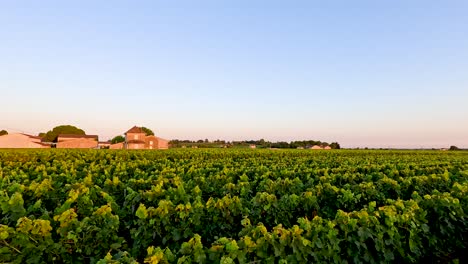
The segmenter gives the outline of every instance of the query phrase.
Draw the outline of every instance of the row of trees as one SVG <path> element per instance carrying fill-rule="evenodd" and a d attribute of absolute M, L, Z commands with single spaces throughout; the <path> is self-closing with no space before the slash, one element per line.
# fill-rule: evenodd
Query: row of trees
<path fill-rule="evenodd" d="M 323 147 L 329 146 L 333 149 L 340 149 L 340 146 L 338 142 L 334 142 L 330 143 L 313 140 L 298 141 L 286 142 L 285 141 L 273 142 L 267 141 L 263 139 L 258 140 L 230 141 L 221 140 L 209 141 L 208 139 L 192 140 L 180 140 L 176 139 L 170 141 L 170 145 L 175 148 L 187 146 L 208 147 L 216 148 L 219 147 L 247 147 L 254 144 L 258 148 L 303 148 L 310 147 L 316 145 Z"/>
<path fill-rule="evenodd" d="M 265 148 L 305 148 L 317 145 L 323 147 L 329 146 L 333 149 L 340 149 L 340 146 L 338 142 L 333 142 L 331 143 L 313 140 L 294 141 L 288 142 L 283 141 L 275 142 L 266 141 L 263 139 L 259 139 L 261 140 L 252 140 L 236 142 L 233 142 L 233 145 L 237 145 L 252 144 L 258 146 L 256 147 Z"/>

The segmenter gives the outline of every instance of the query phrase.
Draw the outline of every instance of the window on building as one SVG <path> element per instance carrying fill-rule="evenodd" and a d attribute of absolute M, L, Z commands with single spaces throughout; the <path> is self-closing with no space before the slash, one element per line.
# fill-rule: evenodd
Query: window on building
<path fill-rule="evenodd" d="M 150 141 L 150 145 L 153 145 L 153 141 Z"/>
<path fill-rule="evenodd" d="M 139 135 L 135 135 L 135 139 L 139 139 Z"/>

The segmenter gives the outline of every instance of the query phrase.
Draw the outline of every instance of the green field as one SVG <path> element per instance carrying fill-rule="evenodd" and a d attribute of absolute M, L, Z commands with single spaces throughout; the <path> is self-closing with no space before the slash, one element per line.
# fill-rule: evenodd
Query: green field
<path fill-rule="evenodd" d="M 445 263 L 466 261 L 463 254 L 468 248 L 468 152 L 416 151 L 369 151 L 251 150 L 213 149 L 152 151 L 70 150 L 0 150 L 0 262 L 27 263 L 193 263 L 314 263 L 437 262 Z"/>

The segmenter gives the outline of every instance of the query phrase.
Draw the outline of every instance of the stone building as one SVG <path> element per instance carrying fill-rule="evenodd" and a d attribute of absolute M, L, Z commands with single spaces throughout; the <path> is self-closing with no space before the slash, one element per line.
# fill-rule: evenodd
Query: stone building
<path fill-rule="evenodd" d="M 125 142 L 110 145 L 110 149 L 168 149 L 168 140 L 163 139 L 152 135 L 147 136 L 145 132 L 143 131 L 141 127 L 134 126 L 125 133 Z"/>

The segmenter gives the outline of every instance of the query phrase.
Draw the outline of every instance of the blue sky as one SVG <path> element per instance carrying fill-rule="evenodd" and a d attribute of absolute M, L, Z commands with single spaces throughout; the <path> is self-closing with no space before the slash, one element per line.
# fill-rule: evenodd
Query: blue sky
<path fill-rule="evenodd" d="M 311 139 L 340 142 L 343 146 L 396 147 L 441 147 L 451 145 L 468 146 L 468 1 L 326 1 L 180 1 L 44 1 L 2 1 L 0 5 L 0 128 L 35 133 L 48 130 L 59 124 L 73 124 L 104 139 L 120 134 L 135 124 L 150 127 L 160 136 L 169 139 L 180 138 L 292 140 Z"/>

